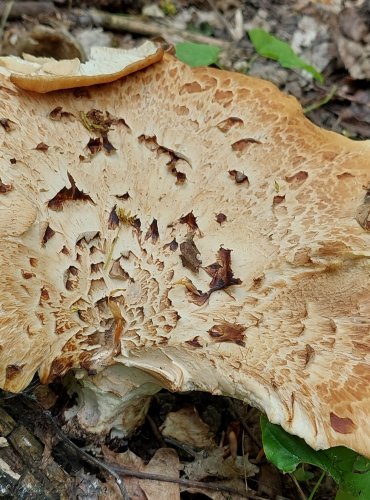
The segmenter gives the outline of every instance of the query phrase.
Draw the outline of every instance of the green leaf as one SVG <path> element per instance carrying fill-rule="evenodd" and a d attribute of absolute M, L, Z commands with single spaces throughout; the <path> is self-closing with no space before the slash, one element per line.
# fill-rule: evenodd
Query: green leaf
<path fill-rule="evenodd" d="M 259 28 L 248 30 L 248 34 L 257 53 L 262 56 L 268 58 L 278 61 L 284 68 L 296 68 L 303 69 L 312 74 L 315 79 L 322 83 L 324 80 L 323 75 L 317 71 L 314 67 L 295 54 L 290 45 L 277 38 L 264 30 Z"/>
<path fill-rule="evenodd" d="M 336 447 L 326 450 L 322 450 L 316 451 L 307 445 L 304 440 L 296 436 L 290 435 L 279 426 L 269 422 L 265 416 L 261 416 L 262 439 L 266 458 L 284 472 L 293 472 L 300 463 L 306 463 L 317 466 L 331 475 L 340 487 L 338 494 L 338 499 L 343 500 L 368 500 L 370 497 L 370 461 L 351 450 L 344 447 Z"/>
<path fill-rule="evenodd" d="M 204 44 L 199 44 L 188 42 L 183 42 L 175 44 L 176 55 L 181 61 L 193 67 L 203 66 L 207 66 L 216 63 L 221 49 L 215 46 Z"/>

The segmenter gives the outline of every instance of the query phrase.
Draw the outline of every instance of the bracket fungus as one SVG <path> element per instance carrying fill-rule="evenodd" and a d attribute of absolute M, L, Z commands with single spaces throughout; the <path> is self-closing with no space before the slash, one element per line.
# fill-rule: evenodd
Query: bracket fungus
<path fill-rule="evenodd" d="M 15 88 L 6 76 L 0 76 L 1 119 L 0 250 L 0 386 L 12 392 L 24 389 L 37 370 L 43 384 L 65 374 L 79 395 L 79 404 L 68 412 L 87 430 L 130 432 L 144 414 L 150 395 L 163 387 L 173 391 L 201 390 L 242 399 L 266 412 L 269 418 L 317 449 L 344 445 L 370 457 L 370 381 L 369 358 L 370 334 L 370 190 L 370 141 L 355 142 L 309 123 L 296 100 L 281 93 L 269 82 L 211 68 L 191 69 L 166 53 L 162 61 L 113 83 L 92 87 L 86 92 L 72 90 L 39 95 Z"/>

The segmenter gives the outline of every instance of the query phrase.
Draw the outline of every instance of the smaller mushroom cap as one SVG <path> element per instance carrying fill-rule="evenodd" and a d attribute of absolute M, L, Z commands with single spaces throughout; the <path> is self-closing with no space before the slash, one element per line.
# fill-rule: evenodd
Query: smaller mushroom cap
<path fill-rule="evenodd" d="M 135 72 L 161 60 L 163 56 L 163 49 L 156 46 L 153 42 L 148 41 L 140 46 L 133 49 L 122 49 L 106 47 L 92 47 L 89 60 L 85 63 L 81 63 L 78 59 L 57 60 L 52 58 L 36 57 L 25 53 L 22 58 L 14 56 L 8 56 L 0 57 L 0 72 L 4 73 L 4 68 L 11 73 L 10 79 L 14 84 L 23 89 L 41 93 L 70 88 L 79 87 L 111 82 L 129 74 Z"/>

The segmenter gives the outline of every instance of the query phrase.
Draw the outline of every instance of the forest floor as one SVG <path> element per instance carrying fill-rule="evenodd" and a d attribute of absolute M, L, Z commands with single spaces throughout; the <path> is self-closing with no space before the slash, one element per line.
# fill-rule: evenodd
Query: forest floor
<path fill-rule="evenodd" d="M 355 139 L 370 139 L 370 0 L 164 0 L 160 2 L 115 0 L 85 1 L 56 0 L 34 2 L 28 1 L 0 2 L 1 55 L 30 53 L 61 58 L 86 57 L 92 44 L 129 48 L 147 37 L 148 26 L 155 38 L 167 44 L 175 44 L 184 40 L 209 42 L 221 48 L 218 64 L 222 68 L 268 79 L 283 91 L 296 97 L 310 120 L 323 127 Z M 126 439 L 109 436 L 102 440 L 90 436 L 72 435 L 64 425 L 63 413 L 72 403 L 60 382 L 44 388 L 36 381 L 21 395 L 0 393 L 0 469 L 0 497 L 41 500 L 58 498 L 101 499 L 123 497 L 116 483 L 114 466 L 126 469 L 124 481 L 131 498 L 138 500 L 215 499 L 245 498 L 285 500 L 308 499 L 322 471 L 312 467 L 300 468 L 296 474 L 282 474 L 265 459 L 262 447 L 258 411 L 238 401 L 201 393 L 175 394 L 163 391 L 154 396 L 145 423 L 134 435 Z M 278 62 L 261 57 L 256 53 L 247 33 L 251 28 L 261 28 L 289 43 L 296 53 L 323 74 L 325 80 L 319 84 L 310 74 L 300 70 L 283 68 Z M 329 500 L 335 497 L 335 484 L 327 475 L 322 482 L 315 498 Z M 115 15 L 131 15 L 123 30 L 109 30 Z M 99 15 L 92 8 L 108 13 L 102 25 L 97 22 Z M 164 482 L 163 477 L 172 478 L 174 482 Z M 127 469 L 134 473 L 128 477 Z"/>

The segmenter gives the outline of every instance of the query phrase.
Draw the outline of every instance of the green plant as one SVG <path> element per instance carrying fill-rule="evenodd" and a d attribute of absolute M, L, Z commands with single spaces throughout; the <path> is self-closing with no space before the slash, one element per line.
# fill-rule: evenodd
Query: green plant
<path fill-rule="evenodd" d="M 289 434 L 279 426 L 269 422 L 266 417 L 261 416 L 261 425 L 263 446 L 267 459 L 285 473 L 293 473 L 299 464 L 305 463 L 317 466 L 327 473 L 335 480 L 339 487 L 336 500 L 368 500 L 370 496 L 370 461 L 345 447 L 336 447 L 326 450 L 315 451 L 307 445 L 303 439 Z"/>
<path fill-rule="evenodd" d="M 181 61 L 193 67 L 202 66 L 207 66 L 216 63 L 220 52 L 220 48 L 215 46 L 204 44 L 200 44 L 189 42 L 182 42 L 175 45 L 176 55 Z"/>
<path fill-rule="evenodd" d="M 172 0 L 162 0 L 160 3 L 160 7 L 166 16 L 174 16 L 177 12 L 176 6 L 173 2 Z"/>
<path fill-rule="evenodd" d="M 248 30 L 249 37 L 257 53 L 263 57 L 272 59 L 278 61 L 284 68 L 294 68 L 303 69 L 312 74 L 315 79 L 322 83 L 324 79 L 323 75 L 319 72 L 311 65 L 295 54 L 290 45 L 274 36 L 264 30 L 259 28 Z"/>

